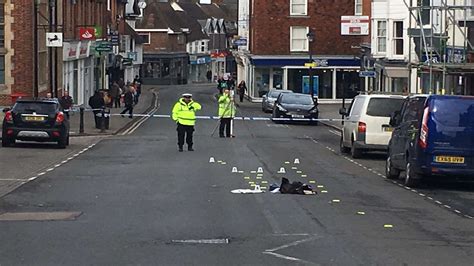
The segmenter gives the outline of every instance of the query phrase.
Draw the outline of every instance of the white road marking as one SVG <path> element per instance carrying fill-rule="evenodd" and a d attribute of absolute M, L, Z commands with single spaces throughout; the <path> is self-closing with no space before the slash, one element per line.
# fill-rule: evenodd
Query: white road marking
<path fill-rule="evenodd" d="M 292 261 L 296 261 L 301 262 L 302 260 L 298 258 L 288 256 L 279 254 L 278 253 L 270 252 L 263 252 L 263 254 L 267 254 L 270 255 L 283 259 Z"/>
<path fill-rule="evenodd" d="M 55 169 L 53 168 L 49 168 L 45 171 L 48 172 L 53 171 Z"/>
<path fill-rule="evenodd" d="M 333 130 L 329 130 L 329 132 L 335 135 L 340 136 L 341 136 L 341 133 L 339 131 Z"/>

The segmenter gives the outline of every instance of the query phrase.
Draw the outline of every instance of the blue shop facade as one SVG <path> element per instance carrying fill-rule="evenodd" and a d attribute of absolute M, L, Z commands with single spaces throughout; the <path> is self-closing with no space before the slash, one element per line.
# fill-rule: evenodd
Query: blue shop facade
<path fill-rule="evenodd" d="M 240 80 L 246 80 L 248 89 L 248 94 L 251 99 L 257 101 L 270 89 L 284 89 L 293 91 L 299 93 L 309 93 L 309 68 L 304 64 L 309 62 L 308 55 L 296 56 L 265 56 L 247 55 L 247 60 L 241 60 L 242 64 L 239 67 Z M 320 102 L 339 102 L 343 97 L 345 91 L 345 98 L 351 98 L 359 93 L 361 86 L 361 78 L 359 77 L 360 65 L 360 59 L 353 56 L 313 56 L 313 60 L 315 67 L 311 69 L 314 83 L 314 90 Z"/>

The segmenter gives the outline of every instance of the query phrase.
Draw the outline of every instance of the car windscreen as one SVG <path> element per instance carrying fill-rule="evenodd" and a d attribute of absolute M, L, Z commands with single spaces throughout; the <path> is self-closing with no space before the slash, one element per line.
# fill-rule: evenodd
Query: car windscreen
<path fill-rule="evenodd" d="M 474 128 L 474 98 L 456 98 L 448 99 L 444 98 L 434 100 L 433 107 L 431 111 L 433 114 L 433 118 L 438 122 L 446 126 L 455 127 L 465 127 Z"/>
<path fill-rule="evenodd" d="M 404 100 L 403 98 L 373 98 L 369 101 L 366 113 L 367 115 L 381 117 L 390 117 L 393 112 L 401 110 Z"/>
<path fill-rule="evenodd" d="M 12 111 L 16 113 L 26 114 L 30 114 L 34 112 L 40 114 L 54 114 L 56 110 L 56 105 L 55 103 L 47 102 L 17 102 L 14 106 Z"/>
<path fill-rule="evenodd" d="M 309 105 L 313 105 L 313 101 L 310 95 L 306 95 L 290 94 L 284 94 L 283 96 L 282 94 L 281 102 L 287 104 L 294 104 Z"/>

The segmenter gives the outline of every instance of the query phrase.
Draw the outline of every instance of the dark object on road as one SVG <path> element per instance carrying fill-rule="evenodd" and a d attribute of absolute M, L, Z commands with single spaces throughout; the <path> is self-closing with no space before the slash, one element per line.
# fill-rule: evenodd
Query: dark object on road
<path fill-rule="evenodd" d="M 69 143 L 69 121 L 65 114 L 62 112 L 62 108 L 57 98 L 19 98 L 11 109 L 4 109 L 5 115 L 3 122 L 2 137 L 2 146 L 5 147 L 15 144 L 15 140 L 45 142 L 57 142 L 58 148 L 65 148 Z"/>
<path fill-rule="evenodd" d="M 280 94 L 275 102 L 273 109 L 272 119 L 276 122 L 289 121 L 305 121 L 316 125 L 319 123 L 316 121 L 310 121 L 306 119 L 317 119 L 319 115 L 319 111 L 316 103 L 313 98 L 308 94 L 292 93 L 280 93 Z M 287 120 L 281 120 L 284 119 L 289 119 Z"/>
<path fill-rule="evenodd" d="M 408 186 L 414 187 L 425 177 L 441 175 L 455 177 L 464 176 L 470 178 L 474 177 L 474 97 L 465 96 L 415 95 L 406 99 L 401 111 L 393 113 L 390 119 L 390 124 L 394 129 L 389 144 L 389 148 L 386 163 L 386 177 L 393 179 L 398 178 L 401 171 L 406 171 L 404 183 Z"/>
<path fill-rule="evenodd" d="M 303 195 L 312 194 L 317 194 L 313 190 L 311 186 L 300 182 L 299 181 L 295 181 L 291 183 L 290 182 L 287 178 L 282 178 L 282 182 L 280 186 L 280 192 L 283 194 L 299 194 Z"/>

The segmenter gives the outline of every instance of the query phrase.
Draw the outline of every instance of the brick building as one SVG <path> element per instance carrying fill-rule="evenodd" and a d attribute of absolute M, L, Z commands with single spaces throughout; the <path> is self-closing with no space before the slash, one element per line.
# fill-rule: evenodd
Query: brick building
<path fill-rule="evenodd" d="M 258 98 L 270 89 L 280 88 L 300 92 L 309 93 L 309 68 L 304 66 L 309 60 L 310 53 L 316 66 L 313 70 L 315 94 L 323 101 L 333 101 L 342 97 L 344 88 L 348 97 L 354 94 L 360 89 L 361 84 L 359 76 L 360 62 L 359 56 L 361 43 L 369 40 L 369 17 L 364 17 L 370 9 L 370 0 L 342 0 L 336 1 L 314 0 L 248 0 L 240 2 L 239 13 L 239 33 L 240 37 L 248 40 L 248 45 L 239 48 L 237 59 L 238 65 L 239 80 L 246 80 L 249 88 L 249 97 Z M 314 40 L 310 42 L 308 36 L 310 32 L 314 35 Z M 341 22 L 345 23 L 344 33 Z M 249 14 L 240 14 L 245 11 Z"/>

